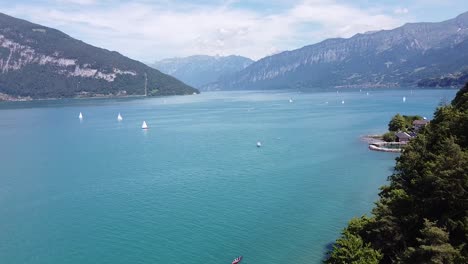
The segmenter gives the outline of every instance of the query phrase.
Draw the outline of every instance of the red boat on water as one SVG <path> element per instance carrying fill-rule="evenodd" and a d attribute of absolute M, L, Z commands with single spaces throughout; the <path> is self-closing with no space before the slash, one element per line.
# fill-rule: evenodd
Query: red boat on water
<path fill-rule="evenodd" d="M 232 261 L 232 264 L 236 264 L 240 263 L 243 257 L 241 256 L 238 257 Z"/>

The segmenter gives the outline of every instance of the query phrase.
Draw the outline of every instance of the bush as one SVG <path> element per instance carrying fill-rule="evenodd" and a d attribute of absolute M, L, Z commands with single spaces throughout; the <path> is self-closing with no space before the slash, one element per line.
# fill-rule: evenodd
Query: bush
<path fill-rule="evenodd" d="M 389 131 L 393 131 L 396 132 L 405 129 L 406 121 L 404 117 L 399 114 L 396 114 L 391 120 L 388 125 L 388 127 Z"/>
<path fill-rule="evenodd" d="M 395 132 L 391 131 L 392 132 L 388 132 L 384 134 L 383 133 L 382 139 L 387 142 L 394 142 L 396 141 L 396 137 Z"/>

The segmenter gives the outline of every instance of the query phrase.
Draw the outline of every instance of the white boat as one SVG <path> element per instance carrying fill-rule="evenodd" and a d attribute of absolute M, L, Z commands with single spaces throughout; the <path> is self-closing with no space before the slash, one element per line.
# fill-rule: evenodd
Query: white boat
<path fill-rule="evenodd" d="M 147 124 L 144 120 L 141 127 L 143 129 L 148 129 L 148 128 Z"/>
<path fill-rule="evenodd" d="M 341 103 L 344 104 L 345 102 L 343 99 Z"/>
<path fill-rule="evenodd" d="M 81 112 L 80 112 L 78 117 L 80 118 L 78 119 L 83 119 L 83 116 Z"/>
<path fill-rule="evenodd" d="M 289 103 L 293 103 L 293 101 L 290 97 L 289 102 Z"/>
<path fill-rule="evenodd" d="M 238 264 L 242 261 L 243 257 L 244 256 L 241 256 L 237 257 L 237 258 L 233 260 L 231 264 Z"/>
<path fill-rule="evenodd" d="M 403 97 L 402 101 L 403 99 L 403 102 L 406 102 L 406 97 Z"/>
<path fill-rule="evenodd" d="M 260 141 L 258 141 L 256 145 L 257 147 L 261 147 L 262 145 Z"/>
<path fill-rule="evenodd" d="M 369 92 L 367 92 L 366 95 L 369 95 Z"/>
<path fill-rule="evenodd" d="M 117 117 L 118 122 L 119 121 L 122 121 L 123 119 L 123 118 L 120 113 L 119 113 Z"/>

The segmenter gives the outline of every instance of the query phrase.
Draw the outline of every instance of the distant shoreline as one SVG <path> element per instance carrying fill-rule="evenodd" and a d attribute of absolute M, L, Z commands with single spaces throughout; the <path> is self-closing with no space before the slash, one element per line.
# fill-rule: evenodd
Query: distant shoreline
<path fill-rule="evenodd" d="M 76 100 L 85 99 L 120 99 L 143 98 L 158 98 L 170 96 L 177 96 L 194 95 L 192 94 L 170 95 L 153 96 L 137 95 L 106 95 L 86 96 L 64 97 L 39 98 L 33 98 L 29 96 L 25 97 L 15 97 L 0 93 L 0 103 L 5 102 L 20 102 L 43 101 L 50 101 L 61 100 L 72 99 Z"/>

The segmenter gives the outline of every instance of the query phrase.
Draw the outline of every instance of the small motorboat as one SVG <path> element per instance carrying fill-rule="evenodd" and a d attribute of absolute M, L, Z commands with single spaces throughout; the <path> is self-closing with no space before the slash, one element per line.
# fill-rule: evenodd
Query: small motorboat
<path fill-rule="evenodd" d="M 238 257 L 232 261 L 232 264 L 237 264 L 241 262 L 243 257 L 241 256 Z"/>

